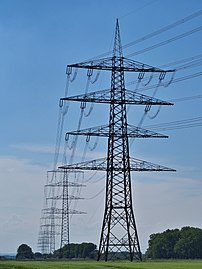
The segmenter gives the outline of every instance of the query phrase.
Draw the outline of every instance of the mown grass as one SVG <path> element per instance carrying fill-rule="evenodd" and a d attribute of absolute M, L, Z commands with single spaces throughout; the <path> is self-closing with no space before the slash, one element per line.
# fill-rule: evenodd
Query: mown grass
<path fill-rule="evenodd" d="M 160 261 L 150 261 L 136 262 L 122 261 L 116 262 L 110 261 L 106 262 L 86 261 L 0 261 L 0 268 L 3 269 L 102 269 L 106 268 L 111 269 L 165 269 L 202 269 L 202 260 L 167 260 L 163 261 L 159 260 Z"/>

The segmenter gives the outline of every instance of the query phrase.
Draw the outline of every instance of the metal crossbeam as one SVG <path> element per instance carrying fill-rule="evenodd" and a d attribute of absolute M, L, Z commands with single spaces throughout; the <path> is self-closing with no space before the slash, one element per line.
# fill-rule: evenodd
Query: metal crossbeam
<path fill-rule="evenodd" d="M 110 131 L 109 125 L 103 125 L 101 126 L 93 127 L 81 130 L 71 131 L 67 132 L 66 135 L 66 140 L 68 140 L 68 136 L 71 135 L 77 135 L 92 136 L 109 137 L 109 129 Z M 140 127 L 136 127 L 128 124 L 127 133 L 126 135 L 130 138 L 168 138 L 168 136 L 161 134 L 148 130 L 144 129 Z M 120 137 L 123 135 L 121 129 L 117 130 L 115 130 L 113 134 L 114 137 Z"/>
<path fill-rule="evenodd" d="M 42 212 L 45 214 L 59 214 L 57 215 L 63 214 L 63 210 L 60 208 L 45 208 L 47 209 L 43 209 Z M 69 209 L 69 213 L 72 214 L 86 214 L 86 212 L 78 211 L 73 209 Z"/>
<path fill-rule="evenodd" d="M 108 70 L 112 71 L 112 69 L 119 72 L 121 71 L 132 72 L 155 72 L 159 73 L 166 72 L 172 72 L 175 70 L 165 70 L 136 61 L 124 57 L 120 57 L 114 56 L 112 57 L 104 58 L 96 60 L 89 61 L 73 64 L 67 65 L 67 68 L 66 73 L 70 72 L 71 67 L 72 68 L 80 68 L 91 69 L 104 70 Z M 122 66 L 118 65 L 120 64 L 114 65 L 114 61 L 119 62 L 121 60 L 122 62 Z"/>
<path fill-rule="evenodd" d="M 155 98 L 142 94 L 133 92 L 129 90 L 125 90 L 125 96 L 124 100 L 116 97 L 113 100 L 113 104 L 120 104 L 118 105 L 124 104 L 145 105 L 173 105 L 173 103 L 172 103 Z M 112 90 L 108 89 L 107 90 L 103 90 L 90 93 L 67 97 L 61 98 L 60 100 L 74 101 L 87 102 L 102 103 L 106 103 L 110 104 L 112 102 L 111 97 L 111 91 Z"/>
<path fill-rule="evenodd" d="M 87 185 L 81 184 L 80 184 L 72 182 L 65 183 L 61 182 L 54 182 L 56 183 L 46 184 L 45 187 L 65 187 L 63 186 L 68 187 L 84 187 Z"/>
<path fill-rule="evenodd" d="M 50 200 L 63 200 L 63 196 L 61 195 L 57 195 L 55 196 L 48 197 L 45 199 Z M 70 195 L 68 196 L 69 200 L 80 200 L 84 199 L 84 198 L 72 195 Z"/>
<path fill-rule="evenodd" d="M 107 165 L 107 159 L 105 158 L 99 158 L 101 159 L 97 159 L 89 161 L 72 164 L 61 166 L 58 168 L 69 170 L 67 169 L 86 170 L 91 170 L 106 171 L 108 170 Z M 130 158 L 130 171 L 168 171 L 172 172 L 177 170 L 173 169 L 160 165 L 149 162 L 135 158 Z M 120 163 L 121 164 L 117 163 L 116 167 L 112 168 L 115 170 L 113 171 L 118 171 L 124 172 L 125 170 L 122 165 L 121 161 L 120 159 Z"/>

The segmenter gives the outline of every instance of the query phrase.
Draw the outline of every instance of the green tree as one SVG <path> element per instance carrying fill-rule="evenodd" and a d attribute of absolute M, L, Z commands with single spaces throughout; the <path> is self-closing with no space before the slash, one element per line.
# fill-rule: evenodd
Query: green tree
<path fill-rule="evenodd" d="M 30 247 L 26 244 L 22 244 L 18 247 L 17 252 L 16 259 L 33 259 L 34 255 L 32 251 L 31 247 Z"/>
<path fill-rule="evenodd" d="M 80 244 L 76 243 L 72 243 L 69 245 L 70 246 L 66 245 L 62 248 L 57 250 L 54 252 L 53 257 L 58 258 L 94 258 L 94 252 L 96 248 L 96 245 L 92 243 L 82 243 Z"/>
<path fill-rule="evenodd" d="M 147 251 L 147 256 L 151 258 L 174 258 L 175 256 L 174 247 L 176 243 L 179 238 L 179 231 L 178 229 L 172 230 L 167 229 L 165 232 L 156 234 L 152 234 L 150 237 L 149 244 L 149 248 Z"/>
<path fill-rule="evenodd" d="M 185 227 L 180 230 L 176 229 L 172 230 L 167 230 L 161 233 L 151 235 L 149 241 L 149 247 L 146 253 L 146 256 L 152 258 L 181 258 L 185 259 L 196 258 L 202 258 L 202 230 L 198 228 L 189 227 Z"/>
<path fill-rule="evenodd" d="M 43 258 L 43 254 L 42 254 L 39 252 L 35 252 L 34 255 L 34 259 L 42 259 Z"/>
<path fill-rule="evenodd" d="M 198 228 L 188 227 L 184 227 L 183 229 L 182 227 L 180 238 L 176 244 L 174 250 L 178 258 L 188 259 L 193 258 L 202 258 L 202 230 Z"/>

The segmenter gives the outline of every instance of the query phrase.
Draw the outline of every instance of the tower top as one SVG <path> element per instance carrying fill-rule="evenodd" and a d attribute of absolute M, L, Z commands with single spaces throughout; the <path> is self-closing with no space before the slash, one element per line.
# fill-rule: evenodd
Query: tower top
<path fill-rule="evenodd" d="M 113 55 L 115 57 L 123 57 L 121 42 L 120 33 L 119 22 L 117 17 L 116 21 L 116 25 L 115 36 L 114 40 Z"/>

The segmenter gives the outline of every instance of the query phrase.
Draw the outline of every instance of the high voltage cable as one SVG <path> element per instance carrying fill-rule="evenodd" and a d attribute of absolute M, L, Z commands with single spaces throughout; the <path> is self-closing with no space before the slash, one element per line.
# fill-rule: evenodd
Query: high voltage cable
<path fill-rule="evenodd" d="M 160 66 L 160 68 L 166 67 L 168 66 L 172 66 L 178 64 L 180 64 L 186 62 L 192 61 L 196 59 L 200 59 L 202 56 L 202 54 L 198 54 L 198 55 L 193 56 L 179 60 L 175 61 L 176 62 L 171 62 Z"/>
<path fill-rule="evenodd" d="M 140 54 L 151 50 L 159 47 L 170 43 L 185 37 L 202 30 L 202 26 L 200 26 L 198 27 L 193 29 L 189 31 L 179 35 L 173 37 L 169 39 L 165 40 L 161 42 L 148 47 L 140 50 L 136 52 L 128 54 L 129 55 L 125 55 L 128 57 L 135 56 Z"/>
<path fill-rule="evenodd" d="M 155 2 L 159 0 L 154 0 L 152 1 L 151 1 L 138 8 L 137 8 L 134 10 L 129 12 L 124 15 L 121 16 L 120 19 L 130 15 L 148 6 L 149 5 L 153 4 Z"/>
<path fill-rule="evenodd" d="M 197 72 L 199 73 L 196 73 L 182 77 L 181 77 L 174 79 L 173 79 L 172 83 L 182 82 L 180 81 L 191 79 L 202 75 L 202 72 Z M 152 86 L 148 86 L 143 88 L 138 89 L 138 93 L 139 92 L 155 88 L 158 86 L 156 85 L 150 85 Z M 162 82 L 160 86 L 165 86 L 169 83 L 167 80 L 166 82 Z M 136 83 L 136 81 L 132 81 L 128 83 L 126 84 L 128 85 L 132 85 Z"/>
<path fill-rule="evenodd" d="M 202 60 L 200 59 L 198 60 L 196 60 L 189 63 L 183 65 L 176 68 L 176 71 L 187 69 L 193 67 L 200 66 L 202 64 Z"/>
<path fill-rule="evenodd" d="M 202 10 L 200 10 L 196 12 L 175 22 L 161 28 L 160 29 L 153 32 L 142 37 L 137 39 L 137 40 L 130 42 L 122 46 L 122 49 L 125 49 L 129 47 L 139 43 L 153 37 L 158 35 L 164 32 L 176 27 L 177 26 L 189 21 L 197 17 L 202 15 Z M 109 52 L 104 53 L 94 57 L 88 60 L 90 60 L 95 59 L 100 57 L 104 57 L 110 54 L 112 54 L 113 51 L 109 51 Z"/>
<path fill-rule="evenodd" d="M 198 54 L 200 55 L 197 55 L 190 57 L 179 60 L 169 63 L 159 66 L 159 68 L 163 68 L 172 66 L 174 70 L 175 69 L 177 71 L 187 69 L 191 67 L 198 66 L 202 64 L 202 54 Z M 152 78 L 147 76 L 142 79 L 142 82 L 147 80 L 151 81 L 151 79 L 157 76 L 152 74 Z M 127 87 L 128 85 L 132 85 L 138 82 L 135 80 L 126 83 Z M 185 65 L 178 66 L 174 68 L 173 65 L 179 64 L 180 63 L 186 63 Z M 151 88 L 157 87 L 156 86 L 156 85 L 151 86 Z M 173 80 L 172 78 L 172 84 L 173 82 L 174 78 Z M 148 85 L 149 83 L 147 82 L 146 84 Z M 145 88 L 148 89 L 148 88 L 149 87 Z M 167 81 L 166 84 L 168 83 Z"/>
<path fill-rule="evenodd" d="M 198 118 L 194 118 L 188 119 L 175 121 L 166 123 L 162 123 L 153 125 L 144 126 L 145 128 L 149 128 L 155 130 L 153 129 L 160 131 L 169 130 L 182 129 L 186 128 L 201 127 L 202 125 L 202 117 L 196 117 Z"/>
<path fill-rule="evenodd" d="M 197 95 L 193 96 L 189 96 L 175 99 L 173 99 L 167 100 L 170 102 L 176 102 L 187 101 L 197 99 L 201 99 L 202 97 L 202 95 Z"/>
<path fill-rule="evenodd" d="M 146 40 L 157 35 L 161 34 L 161 33 L 169 30 L 175 27 L 192 19 L 198 16 L 201 16 L 202 14 L 202 10 L 200 10 L 186 17 L 168 25 L 143 37 L 131 42 L 127 44 L 122 47 L 124 49 L 129 47 L 138 43 Z"/>

